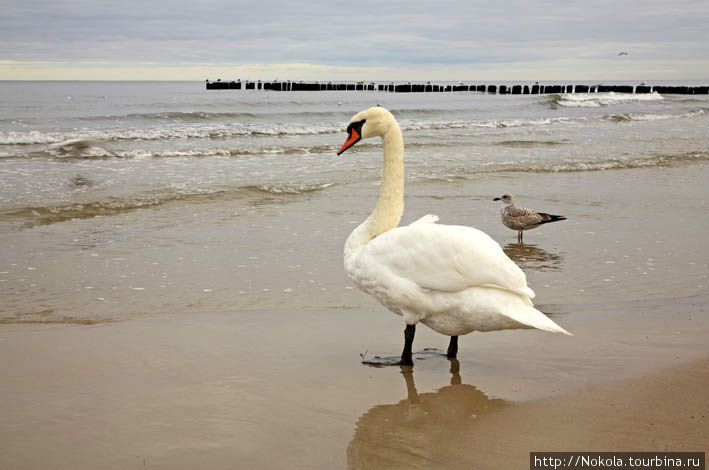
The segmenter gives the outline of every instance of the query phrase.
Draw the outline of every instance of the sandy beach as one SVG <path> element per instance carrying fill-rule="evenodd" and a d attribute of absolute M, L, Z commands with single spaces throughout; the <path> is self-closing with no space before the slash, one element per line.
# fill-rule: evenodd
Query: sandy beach
<path fill-rule="evenodd" d="M 457 364 L 436 353 L 417 354 L 415 368 L 372 368 L 358 364 L 365 348 L 396 355 L 400 340 L 399 321 L 375 311 L 330 309 L 300 311 L 296 322 L 291 311 L 245 311 L 239 323 L 227 312 L 202 315 L 177 314 L 168 321 L 157 317 L 89 326 L 55 325 L 4 325 L 1 332 L 0 349 L 4 364 L 0 394 L 3 404 L 0 431 L 2 468 L 15 469 L 71 468 L 225 469 L 230 468 L 429 468 L 433 464 L 449 468 L 525 468 L 531 450 L 705 450 L 709 420 L 709 403 L 704 392 L 709 383 L 706 296 L 691 299 L 574 307 L 563 320 L 577 335 L 571 339 L 533 331 L 470 335 L 463 338 Z M 422 328 L 415 350 L 445 347 L 444 338 Z M 672 330 L 665 329 L 666 315 L 678 317 Z M 625 330 L 627 322 L 643 322 L 643 329 Z M 597 319 L 592 328 L 582 328 L 589 315 Z M 624 311 L 623 319 L 608 311 Z"/>

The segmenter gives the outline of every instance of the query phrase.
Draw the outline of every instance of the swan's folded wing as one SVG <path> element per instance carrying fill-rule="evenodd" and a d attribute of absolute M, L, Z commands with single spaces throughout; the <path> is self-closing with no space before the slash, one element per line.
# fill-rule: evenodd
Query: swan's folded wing
<path fill-rule="evenodd" d="M 399 227 L 381 234 L 366 245 L 358 259 L 367 264 L 376 264 L 379 269 L 385 269 L 395 275 L 412 281 L 422 288 L 441 291 L 453 292 L 476 286 L 491 286 L 511 291 L 532 299 L 535 293 L 527 286 L 525 274 L 503 251 L 497 242 L 484 233 L 471 227 L 440 225 L 429 223 L 416 223 L 409 226 Z"/>
<path fill-rule="evenodd" d="M 415 221 L 410 224 L 411 225 L 422 223 L 436 223 L 439 219 L 438 215 L 432 214 L 428 214 Z"/>

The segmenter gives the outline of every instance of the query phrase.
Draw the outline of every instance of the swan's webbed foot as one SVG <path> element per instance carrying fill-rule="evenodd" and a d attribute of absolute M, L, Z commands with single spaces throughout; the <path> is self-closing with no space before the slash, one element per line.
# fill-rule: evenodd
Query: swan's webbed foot
<path fill-rule="evenodd" d="M 411 354 L 407 356 L 403 354 L 402 354 L 401 358 L 397 365 L 402 366 L 412 366 L 414 365 Z"/>
<path fill-rule="evenodd" d="M 458 336 L 451 336 L 451 337 L 446 355 L 447 358 L 454 358 L 457 356 L 458 346 Z"/>

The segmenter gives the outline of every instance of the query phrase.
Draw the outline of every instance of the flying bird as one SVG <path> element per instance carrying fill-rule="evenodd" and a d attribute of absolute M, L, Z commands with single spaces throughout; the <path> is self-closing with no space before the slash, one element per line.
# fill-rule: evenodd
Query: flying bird
<path fill-rule="evenodd" d="M 522 243 L 523 239 L 523 231 L 536 228 L 544 224 L 563 220 L 567 220 L 565 216 L 557 215 L 553 215 L 541 212 L 537 212 L 529 209 L 516 207 L 514 204 L 514 197 L 509 194 L 504 194 L 503 196 L 494 198 L 493 201 L 502 201 L 504 205 L 501 211 L 501 219 L 503 224 L 510 229 L 518 231 L 518 243 Z"/>
<path fill-rule="evenodd" d="M 498 243 L 482 231 L 470 227 L 437 224 L 438 217 L 430 214 L 407 226 L 398 226 L 404 207 L 404 148 L 402 132 L 393 115 L 383 107 L 373 107 L 355 114 L 347 128 L 348 138 L 336 154 L 341 154 L 362 139 L 381 137 L 383 146 L 383 164 L 379 198 L 371 215 L 348 236 L 344 249 L 344 266 L 349 277 L 362 290 L 372 295 L 383 305 L 395 314 L 402 316 L 406 324 L 404 334 L 405 344 L 398 365 L 413 365 L 412 348 L 417 323 L 422 323 L 437 332 L 451 337 L 447 352 L 447 357 L 456 357 L 458 348 L 458 336 L 475 331 L 490 331 L 524 328 L 536 328 L 551 332 L 570 334 L 533 306 L 534 292 L 527 286 L 525 274 L 504 252 Z"/>
<path fill-rule="evenodd" d="M 619 52 L 618 55 L 619 56 L 626 55 L 630 55 L 626 52 L 622 51 L 623 52 Z"/>

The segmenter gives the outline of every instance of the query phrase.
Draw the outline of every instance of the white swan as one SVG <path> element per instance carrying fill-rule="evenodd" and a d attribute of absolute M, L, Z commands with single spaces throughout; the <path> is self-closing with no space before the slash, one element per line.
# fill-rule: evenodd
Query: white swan
<path fill-rule="evenodd" d="M 558 333 L 570 334 L 532 306 L 534 292 L 527 286 L 525 274 L 504 253 L 498 243 L 481 231 L 468 227 L 436 224 L 438 216 L 428 215 L 407 226 L 397 227 L 403 212 L 404 174 L 402 133 L 393 115 L 383 107 L 373 107 L 355 114 L 347 127 L 348 138 L 338 151 L 339 155 L 362 139 L 381 136 L 384 151 L 380 195 L 375 208 L 369 217 L 351 233 L 346 242 L 344 252 L 344 265 L 348 275 L 360 289 L 372 295 L 393 313 L 403 316 L 405 323 L 405 345 L 401 357 L 400 365 L 413 365 L 411 349 L 415 333 L 415 325 L 420 322 L 440 333 L 451 337 L 447 355 L 454 358 L 457 353 L 457 337 L 474 331 L 490 331 L 530 327 Z"/>

